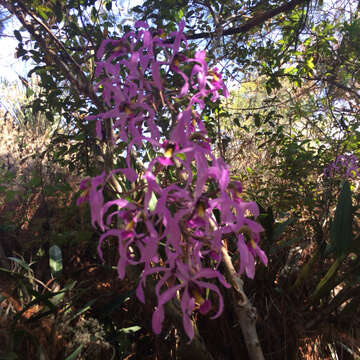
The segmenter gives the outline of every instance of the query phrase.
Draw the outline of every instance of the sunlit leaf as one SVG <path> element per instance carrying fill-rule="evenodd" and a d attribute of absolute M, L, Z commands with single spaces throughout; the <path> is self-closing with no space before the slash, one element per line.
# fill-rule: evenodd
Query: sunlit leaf
<path fill-rule="evenodd" d="M 62 257 L 62 252 L 59 246 L 55 245 L 52 245 L 49 250 L 49 263 L 51 272 L 54 277 L 60 275 L 63 268 Z"/>

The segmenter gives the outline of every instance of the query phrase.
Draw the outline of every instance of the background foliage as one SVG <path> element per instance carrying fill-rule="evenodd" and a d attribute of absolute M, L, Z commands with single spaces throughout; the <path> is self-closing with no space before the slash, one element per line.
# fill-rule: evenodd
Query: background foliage
<path fill-rule="evenodd" d="M 142 307 L 133 296 L 135 286 L 131 279 L 118 280 L 114 269 L 102 265 L 96 255 L 96 232 L 88 226 L 88 208 L 75 206 L 80 178 L 97 174 L 107 166 L 114 167 L 121 157 L 121 147 L 115 155 L 109 142 L 96 140 L 94 123 L 84 121 L 85 116 L 104 109 L 104 105 L 93 89 L 96 50 L 105 37 L 119 38 L 130 29 L 133 19 L 143 19 L 170 32 L 183 17 L 191 50 L 206 48 L 211 63 L 218 65 L 231 90 L 230 98 L 210 107 L 205 119 L 213 145 L 231 166 L 233 176 L 242 181 L 247 198 L 256 200 L 262 209 L 261 220 L 265 230 L 261 243 L 269 258 L 268 268 L 259 266 L 254 280 L 244 280 L 246 291 L 258 312 L 257 330 L 266 359 L 356 359 L 360 354 L 359 323 L 359 182 L 356 176 L 346 179 L 344 172 L 324 177 L 324 168 L 340 154 L 360 155 L 359 110 L 359 33 L 360 29 L 359 2 L 343 0 L 315 1 L 212 1 L 147 0 L 125 16 L 123 6 L 115 1 L 69 0 L 24 0 L 11 2 L 0 0 L 3 34 L 8 16 L 15 16 L 21 24 L 13 33 L 18 43 L 16 56 L 33 64 L 27 78 L 20 78 L 18 84 L 1 83 L 8 95 L 1 117 L 0 182 L 1 192 L 0 241 L 0 359 L 38 358 L 61 359 L 91 358 L 122 359 L 187 358 L 196 351 L 197 357 L 220 359 L 247 358 L 245 344 L 230 307 L 219 320 L 197 319 L 202 346 L 188 345 L 175 330 L 176 316 L 167 324 L 167 328 L 158 339 L 151 332 L 152 303 Z M 105 250 L 106 264 L 116 264 L 116 255 L 110 246 Z"/>

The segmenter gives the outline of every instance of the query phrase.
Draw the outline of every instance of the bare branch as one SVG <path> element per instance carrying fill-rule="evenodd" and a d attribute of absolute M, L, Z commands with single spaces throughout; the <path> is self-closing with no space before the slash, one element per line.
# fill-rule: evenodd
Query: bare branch
<path fill-rule="evenodd" d="M 90 98 L 100 110 L 103 106 L 103 105 L 96 95 L 90 83 L 81 68 L 66 50 L 63 44 L 56 38 L 42 21 L 31 15 L 24 5 L 19 1 L 15 3 L 11 3 L 6 0 L 0 0 L 0 5 L 4 6 L 10 13 L 14 14 L 29 33 L 38 43 L 45 54 L 44 61 L 49 65 L 55 64 L 62 74 L 71 84 L 77 92 Z M 76 67 L 76 71 L 72 70 L 69 64 L 63 61 L 61 57 L 55 51 L 51 49 L 46 41 L 39 32 L 38 29 L 33 22 L 29 21 L 26 17 L 27 15 L 31 16 L 49 35 L 55 42 L 58 46 L 58 50 L 62 52 L 66 59 L 68 59 L 70 63 Z"/>
<path fill-rule="evenodd" d="M 243 33 L 247 32 L 253 28 L 262 24 L 266 21 L 272 18 L 281 13 L 286 12 L 293 10 L 296 6 L 307 3 L 310 0 L 294 0 L 278 7 L 274 9 L 269 10 L 259 14 L 238 27 L 228 29 L 223 31 L 222 35 L 226 36 Z M 210 32 L 202 32 L 204 33 L 192 34 L 186 35 L 188 40 L 203 39 L 212 37 L 216 36 L 216 33 Z"/>

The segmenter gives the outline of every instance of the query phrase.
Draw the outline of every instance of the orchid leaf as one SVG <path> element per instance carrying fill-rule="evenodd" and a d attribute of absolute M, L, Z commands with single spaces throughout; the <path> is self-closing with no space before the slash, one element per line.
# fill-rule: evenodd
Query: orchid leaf
<path fill-rule="evenodd" d="M 342 188 L 339 196 L 337 205 L 333 221 L 331 227 L 331 234 L 330 252 L 334 252 L 336 258 L 339 258 L 348 252 L 351 245 L 353 239 L 352 226 L 353 218 L 352 203 L 350 185 L 348 181 L 345 181 Z"/>

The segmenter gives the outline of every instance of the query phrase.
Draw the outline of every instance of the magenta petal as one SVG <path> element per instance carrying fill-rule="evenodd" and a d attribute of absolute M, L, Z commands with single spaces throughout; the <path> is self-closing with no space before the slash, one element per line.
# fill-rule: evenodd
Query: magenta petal
<path fill-rule="evenodd" d="M 117 265 L 117 269 L 118 275 L 120 279 L 123 279 L 125 276 L 127 261 L 126 257 L 121 255 Z"/>
<path fill-rule="evenodd" d="M 85 190 L 89 187 L 91 179 L 90 178 L 86 178 L 82 180 L 81 181 L 80 186 L 80 190 Z"/>
<path fill-rule="evenodd" d="M 181 307 L 183 314 L 183 323 L 184 329 L 190 340 L 190 341 L 193 339 L 194 335 L 194 331 L 192 322 L 190 318 L 191 315 L 195 307 L 195 302 L 194 298 L 190 297 L 187 289 L 186 289 L 183 294 L 181 301 Z"/>
<path fill-rule="evenodd" d="M 258 234 L 264 231 L 264 228 L 258 223 L 254 221 L 249 219 L 245 219 L 244 223 L 247 225 L 252 232 L 254 234 Z"/>
<path fill-rule="evenodd" d="M 204 219 L 198 216 L 196 216 L 188 221 L 188 225 L 191 227 L 203 227 L 207 224 L 206 223 Z"/>
<path fill-rule="evenodd" d="M 257 255 L 260 259 L 262 263 L 263 263 L 266 267 L 268 263 L 268 259 L 264 251 L 257 246 L 255 251 Z"/>
<path fill-rule="evenodd" d="M 116 205 L 117 209 L 119 210 L 124 207 L 128 205 L 129 203 L 127 200 L 123 199 L 115 199 L 117 200 L 112 200 L 105 203 L 103 207 L 103 209 L 104 215 L 112 206 Z"/>
<path fill-rule="evenodd" d="M 104 200 L 102 190 L 104 183 L 104 178 L 105 174 L 104 173 L 92 179 L 90 188 L 89 193 L 89 201 L 91 212 L 91 220 L 93 227 L 96 227 L 96 222 L 100 227 L 103 231 L 105 230 L 103 222 L 103 205 Z"/>
<path fill-rule="evenodd" d="M 76 202 L 76 205 L 79 206 L 83 203 L 87 201 L 88 201 L 88 195 L 84 196 L 79 196 Z"/>
<path fill-rule="evenodd" d="M 239 234 L 237 244 L 238 251 L 240 256 L 240 265 L 239 274 L 241 274 L 243 272 L 247 265 L 249 261 L 249 250 L 244 241 L 243 235 L 241 234 Z"/>
<path fill-rule="evenodd" d="M 97 120 L 96 123 L 96 132 L 97 136 L 101 141 L 103 137 L 102 136 L 102 125 L 101 127 L 102 123 L 101 120 Z"/>
<path fill-rule="evenodd" d="M 158 301 L 158 305 L 161 306 L 168 302 L 171 299 L 176 296 L 177 291 L 183 286 L 181 285 L 177 285 L 175 286 L 170 288 L 166 290 L 159 296 Z"/>
<path fill-rule="evenodd" d="M 174 165 L 173 164 L 173 163 L 171 159 L 166 157 L 158 157 L 157 159 L 160 164 L 164 166 Z"/>
<path fill-rule="evenodd" d="M 156 334 L 160 334 L 162 328 L 162 324 L 164 319 L 164 311 L 163 306 L 159 306 L 161 307 L 157 307 L 153 314 L 152 319 L 152 326 L 153 330 Z"/>
<path fill-rule="evenodd" d="M 211 301 L 209 300 L 205 300 L 201 305 L 199 309 L 200 313 L 203 314 L 207 314 L 210 310 L 212 306 Z"/>
<path fill-rule="evenodd" d="M 144 21 L 141 20 L 137 21 L 136 21 L 134 25 L 135 28 L 139 28 L 141 27 L 145 29 L 148 29 L 149 25 Z"/>
<path fill-rule="evenodd" d="M 213 250 L 211 250 L 209 254 L 210 258 L 214 260 L 219 262 L 221 259 L 221 255 L 217 252 Z"/>
<path fill-rule="evenodd" d="M 255 275 L 255 260 L 250 251 L 248 254 L 248 261 L 246 265 L 245 266 L 245 271 L 247 276 L 251 279 L 253 279 Z"/>
<path fill-rule="evenodd" d="M 134 232 L 132 231 L 121 231 L 121 236 L 123 240 L 126 240 L 134 236 Z"/>
<path fill-rule="evenodd" d="M 186 333 L 189 338 L 190 342 L 193 339 L 194 335 L 194 330 L 192 322 L 189 316 L 185 314 L 183 314 L 183 323 L 184 329 Z"/>
<path fill-rule="evenodd" d="M 136 292 L 137 297 L 141 302 L 145 304 L 145 297 L 143 288 L 142 283 L 142 281 L 140 281 L 137 287 Z"/>
<path fill-rule="evenodd" d="M 234 190 L 239 193 L 242 193 L 242 183 L 239 181 L 233 181 L 231 184 Z"/>
<path fill-rule="evenodd" d="M 254 216 L 256 218 L 259 214 L 259 209 L 257 204 L 255 204 L 257 203 L 253 201 L 251 202 L 244 203 L 246 204 L 246 209 L 250 211 Z"/>
<path fill-rule="evenodd" d="M 152 66 L 152 76 L 154 81 L 154 85 L 160 90 L 162 90 L 162 80 L 161 80 L 159 64 L 157 61 L 153 61 Z"/>
<path fill-rule="evenodd" d="M 124 169 L 119 169 L 126 177 L 130 182 L 135 182 L 137 180 L 137 176 L 138 176 L 135 170 L 131 168 L 122 168 Z"/>
<path fill-rule="evenodd" d="M 185 81 L 185 82 L 180 92 L 179 97 L 183 97 L 184 96 L 188 93 L 189 87 L 188 81 Z"/>

